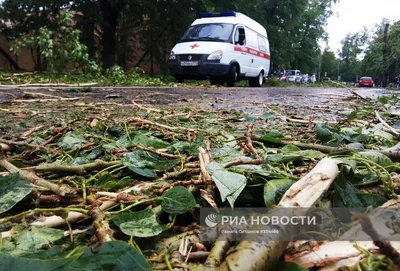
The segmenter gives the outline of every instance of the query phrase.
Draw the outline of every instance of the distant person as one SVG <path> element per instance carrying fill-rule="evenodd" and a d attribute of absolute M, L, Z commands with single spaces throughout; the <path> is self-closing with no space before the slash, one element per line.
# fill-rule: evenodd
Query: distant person
<path fill-rule="evenodd" d="M 397 88 L 400 88 L 400 74 L 397 78 L 396 85 L 397 83 Z"/>
<path fill-rule="evenodd" d="M 311 82 L 314 83 L 316 82 L 316 77 L 314 73 L 311 78 Z"/>

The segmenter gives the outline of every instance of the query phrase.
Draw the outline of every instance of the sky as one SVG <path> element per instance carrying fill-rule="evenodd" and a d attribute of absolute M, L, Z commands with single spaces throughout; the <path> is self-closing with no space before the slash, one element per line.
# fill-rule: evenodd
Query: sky
<path fill-rule="evenodd" d="M 349 32 L 354 33 L 361 31 L 365 25 L 368 29 L 374 28 L 374 25 L 381 22 L 383 18 L 387 18 L 391 22 L 400 20 L 400 0 L 340 0 L 340 2 L 333 7 L 334 14 L 328 19 L 328 23 L 326 30 L 329 36 L 328 45 L 331 51 L 335 52 L 337 55 L 337 51 L 341 46 L 341 41 Z M 327 46 L 325 42 L 320 44 L 323 49 Z"/>

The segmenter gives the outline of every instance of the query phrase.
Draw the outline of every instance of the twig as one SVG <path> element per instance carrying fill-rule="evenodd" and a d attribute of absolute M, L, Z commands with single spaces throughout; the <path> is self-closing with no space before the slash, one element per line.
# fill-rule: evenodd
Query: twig
<path fill-rule="evenodd" d="M 264 160 L 261 158 L 256 158 L 258 159 L 251 160 L 247 160 L 239 159 L 235 161 L 225 163 L 223 166 L 226 168 L 239 165 L 259 165 L 264 163 Z"/>
<path fill-rule="evenodd" d="M 387 256 L 396 266 L 400 267 L 400 255 L 396 250 L 390 243 L 390 242 L 382 240 L 381 238 L 374 228 L 367 214 L 357 214 L 357 215 L 353 215 L 353 220 L 358 220 L 364 232 L 369 235 L 372 239 L 375 245 L 379 248 L 383 255 Z"/>
<path fill-rule="evenodd" d="M 177 159 L 181 157 L 178 155 L 170 154 L 159 151 L 149 147 L 145 147 L 140 145 L 141 144 L 138 144 L 134 147 L 141 149 L 145 151 L 151 152 L 158 155 L 158 156 L 163 157 L 170 159 Z"/>
<path fill-rule="evenodd" d="M 399 136 L 400 134 L 399 130 L 395 129 L 386 123 L 379 114 L 377 110 L 375 110 L 375 113 L 377 118 L 383 125 L 384 126 L 392 133 L 397 136 Z"/>
<path fill-rule="evenodd" d="M 28 130 L 21 135 L 21 138 L 25 139 L 29 137 L 32 133 L 41 129 L 45 126 L 41 125 L 40 125 L 35 127 L 34 127 Z"/>
<path fill-rule="evenodd" d="M 108 162 L 100 160 L 96 160 L 96 161 L 91 163 L 80 165 L 74 166 L 62 165 L 57 163 L 45 164 L 41 164 L 37 166 L 34 170 L 34 171 L 39 172 L 58 172 L 73 173 L 81 175 L 83 175 L 90 171 L 97 170 L 101 170 L 109 167 L 112 166 L 122 165 L 122 161 L 114 161 Z"/>
<path fill-rule="evenodd" d="M 46 151 L 49 152 L 56 154 L 60 154 L 63 152 L 53 149 L 43 146 L 30 144 L 25 142 L 21 142 L 13 141 L 8 140 L 0 139 L 0 142 L 3 143 L 10 145 L 19 146 L 24 146 L 29 147 L 35 149 L 41 149 Z"/>
<path fill-rule="evenodd" d="M 35 173 L 24 170 L 22 170 L 18 168 L 6 160 L 4 153 L 0 149 L 0 167 L 5 169 L 11 173 L 19 173 L 20 177 L 38 186 L 47 188 L 54 192 L 55 194 L 59 195 L 64 196 L 68 194 L 76 194 L 77 192 L 75 189 L 69 186 L 64 184 L 60 185 L 53 183 L 37 176 Z"/>
<path fill-rule="evenodd" d="M 49 99 L 40 99 L 22 100 L 13 100 L 12 103 L 31 103 L 40 102 L 42 103 L 47 102 L 68 101 L 75 101 L 81 99 L 78 97 L 74 97 L 76 98 L 67 98 Z"/>
<path fill-rule="evenodd" d="M 180 130 L 185 131 L 185 129 L 187 129 L 192 132 L 193 132 L 197 129 L 188 128 L 179 126 L 177 127 L 172 127 L 167 125 L 161 124 L 147 120 L 137 117 L 132 117 L 127 121 L 132 122 L 134 122 L 144 124 L 153 125 L 151 126 L 156 126 L 172 131 L 176 131 Z M 202 132 L 208 133 L 212 133 L 212 132 L 204 130 L 199 130 Z"/>
<path fill-rule="evenodd" d="M 163 111 L 160 110 L 155 108 L 151 108 L 147 107 L 147 108 L 139 104 L 137 104 L 134 100 L 130 101 L 133 102 L 131 103 L 141 109 L 146 110 L 146 111 L 151 112 L 151 111 L 159 113 Z"/>
<path fill-rule="evenodd" d="M 165 191 L 166 190 L 175 186 L 184 186 L 195 185 L 199 185 L 203 184 L 203 181 L 199 180 L 191 180 L 187 181 L 178 181 L 170 184 L 166 184 L 161 187 L 158 191 L 157 193 L 160 194 L 164 193 Z"/>

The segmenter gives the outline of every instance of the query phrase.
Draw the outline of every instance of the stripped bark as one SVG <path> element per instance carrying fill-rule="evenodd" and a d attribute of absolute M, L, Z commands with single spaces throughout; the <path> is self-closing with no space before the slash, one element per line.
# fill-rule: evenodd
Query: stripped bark
<path fill-rule="evenodd" d="M 258 234 L 255 238 L 251 237 L 251 240 L 245 239 L 238 244 L 232 252 L 228 254 L 225 260 L 221 265 L 219 270 L 224 271 L 247 271 L 270 270 L 278 262 L 289 242 L 279 240 L 280 238 L 285 239 L 292 235 L 293 228 L 289 226 L 283 226 L 275 236 L 269 239 L 265 234 Z M 339 173 L 339 170 L 335 160 L 328 158 L 323 158 L 308 174 L 292 185 L 282 198 L 277 207 L 283 207 L 290 208 L 297 207 L 308 208 L 312 207 L 315 203 L 328 189 Z"/>
<path fill-rule="evenodd" d="M 114 240 L 113 234 L 113 230 L 111 229 L 109 224 L 108 219 L 100 208 L 101 204 L 101 202 L 96 202 L 89 206 L 89 208 L 90 214 L 93 220 L 92 227 L 96 230 L 95 234 L 99 243 L 109 242 Z"/>

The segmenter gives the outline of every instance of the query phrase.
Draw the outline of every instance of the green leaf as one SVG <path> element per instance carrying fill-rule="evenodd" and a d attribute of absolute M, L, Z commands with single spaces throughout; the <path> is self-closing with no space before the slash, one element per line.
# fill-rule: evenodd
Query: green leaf
<path fill-rule="evenodd" d="M 134 145 L 139 144 L 146 147 L 152 147 L 156 149 L 163 148 L 167 148 L 169 145 L 170 144 L 153 136 L 149 136 L 142 132 L 137 132 L 135 136 L 132 141 L 133 146 Z"/>
<path fill-rule="evenodd" d="M 352 179 L 350 181 L 355 187 L 368 185 L 372 184 L 377 183 L 380 181 L 379 177 L 371 173 L 367 173 L 359 174 L 361 173 L 356 173 Z"/>
<path fill-rule="evenodd" d="M 19 173 L 14 173 L 9 175 L 0 177 L 0 214 L 5 212 L 9 210 L 31 193 L 32 189 L 28 182 L 24 181 L 25 180 L 20 179 Z"/>
<path fill-rule="evenodd" d="M 267 208 L 269 208 L 273 206 L 274 205 L 278 204 L 284 194 L 295 182 L 294 180 L 286 179 L 274 179 L 276 180 L 271 180 L 266 183 L 264 187 L 264 201 Z"/>
<path fill-rule="evenodd" d="M 368 160 L 372 161 L 381 166 L 384 167 L 393 165 L 393 163 L 391 159 L 387 156 L 377 151 L 374 151 L 370 150 L 372 151 L 359 152 L 360 155 L 364 158 Z"/>
<path fill-rule="evenodd" d="M 273 143 L 281 143 L 281 139 L 280 141 L 278 138 L 268 135 L 264 135 L 260 137 L 260 139 L 262 142 Z"/>
<path fill-rule="evenodd" d="M 168 170 L 180 163 L 180 159 L 171 159 L 163 158 L 155 154 L 151 153 L 146 154 L 143 150 L 136 150 L 123 158 L 122 161 L 125 165 L 127 165 L 129 169 L 136 173 L 145 177 L 153 178 L 157 177 L 157 172 L 163 172 Z"/>
<path fill-rule="evenodd" d="M 260 118 L 263 120 L 274 120 L 275 118 L 275 114 L 272 112 L 265 112 Z"/>
<path fill-rule="evenodd" d="M 57 145 L 65 150 L 74 150 L 79 149 L 82 145 L 86 143 L 86 141 L 82 135 L 77 134 L 73 133 L 69 133 L 62 137 L 58 142 Z"/>
<path fill-rule="evenodd" d="M 93 253 L 91 247 L 86 248 L 83 255 L 73 262 L 65 269 L 66 271 L 97 270 L 110 270 L 133 271 L 151 271 L 152 269 L 144 256 L 139 251 L 123 241 L 112 241 L 101 244 L 97 253 Z"/>
<path fill-rule="evenodd" d="M 212 162 L 207 165 L 207 170 L 211 176 L 217 187 L 221 195 L 222 202 L 226 202 L 224 201 L 227 200 L 232 208 L 234 207 L 234 203 L 247 184 L 247 178 L 243 175 L 236 173 L 231 172 L 227 170 L 220 164 L 215 162 Z"/>
<path fill-rule="evenodd" d="M 43 247 L 47 247 L 51 244 L 55 242 L 64 238 L 64 230 L 55 229 L 51 228 L 33 225 L 29 228 L 23 230 L 15 234 L 12 239 L 5 247 L 5 252 L 10 255 L 18 256 L 25 255 L 37 252 L 43 249 Z"/>
<path fill-rule="evenodd" d="M 103 190 L 109 191 L 110 190 L 115 190 L 120 189 L 126 187 L 131 183 L 134 181 L 131 177 L 127 176 L 120 179 L 117 179 L 113 176 L 108 173 L 104 173 L 94 184 L 94 186 Z"/>
<path fill-rule="evenodd" d="M 249 115 L 245 115 L 245 119 L 249 121 L 253 121 L 258 119 L 258 116 L 251 114 L 247 114 Z"/>
<path fill-rule="evenodd" d="M 379 207 L 388 200 L 378 195 L 366 193 L 362 193 L 353 186 L 345 177 L 343 171 L 341 171 L 338 176 L 336 181 L 334 183 L 334 195 L 333 206 L 340 208 L 345 207 L 350 208 L 354 208 Z"/>
<path fill-rule="evenodd" d="M 180 186 L 176 186 L 164 192 L 162 196 L 157 198 L 157 199 L 161 201 L 161 206 L 163 210 L 171 214 L 182 214 L 188 212 L 192 208 L 196 206 L 196 201 L 191 192 L 184 187 Z"/>
<path fill-rule="evenodd" d="M 319 159 L 325 157 L 325 156 L 326 155 L 319 151 L 313 150 L 304 150 L 300 151 L 277 154 L 272 154 L 268 155 L 266 159 L 270 162 L 275 163 L 285 163 L 297 160 L 306 159 Z"/>
<path fill-rule="evenodd" d="M 320 123 L 316 123 L 315 127 L 316 133 L 316 135 L 317 139 L 323 142 L 326 142 L 332 139 L 333 135 L 333 133 L 327 127 L 327 126 Z"/>
<path fill-rule="evenodd" d="M 137 212 L 128 213 L 124 213 L 112 216 L 113 221 L 120 229 L 123 233 L 129 236 L 142 237 L 149 237 L 156 236 L 169 228 L 164 225 L 161 225 L 158 220 L 156 215 L 153 210 L 151 206 L 150 206 L 145 209 Z"/>
<path fill-rule="evenodd" d="M 291 152 L 297 152 L 302 150 L 298 147 L 294 145 L 285 145 L 285 146 L 281 148 L 282 152 L 286 152 L 284 153 Z"/>

